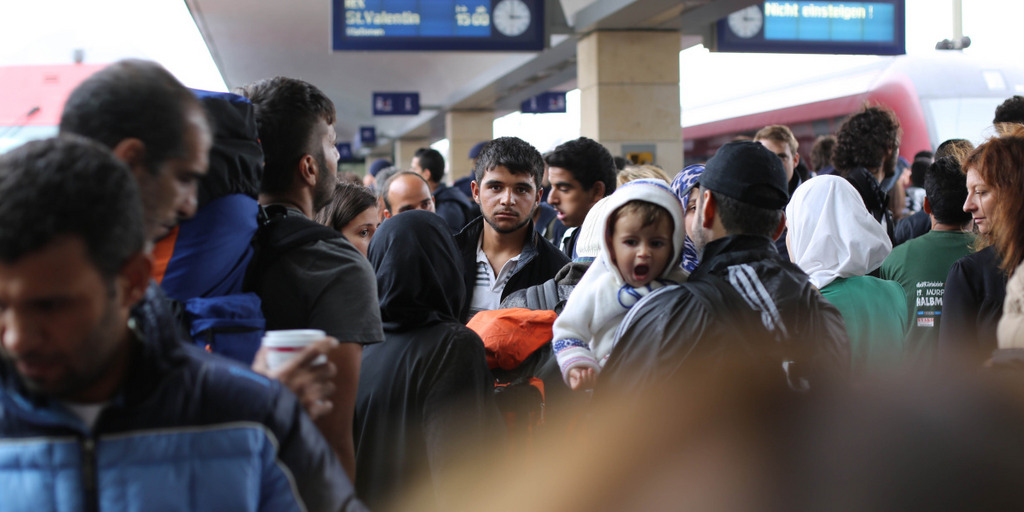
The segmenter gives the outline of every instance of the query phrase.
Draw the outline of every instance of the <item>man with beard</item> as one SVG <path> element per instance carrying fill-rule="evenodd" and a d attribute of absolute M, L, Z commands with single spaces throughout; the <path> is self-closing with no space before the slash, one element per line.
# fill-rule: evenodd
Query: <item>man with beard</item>
<path fill-rule="evenodd" d="M 890 239 L 894 240 L 894 224 L 887 194 L 893 183 L 899 151 L 901 136 L 900 124 L 894 113 L 884 106 L 866 107 L 849 117 L 840 127 L 836 135 L 837 141 L 833 151 L 833 163 L 839 174 L 850 182 L 859 192 L 869 212 L 885 227 Z"/>
<path fill-rule="evenodd" d="M 267 330 L 292 329 L 319 329 L 342 342 L 328 354 L 328 360 L 337 367 L 331 411 L 316 423 L 338 455 L 349 476 L 356 474 L 352 432 L 353 414 L 363 344 L 383 341 L 375 275 L 366 258 L 339 233 L 294 247 L 271 258 L 261 252 L 256 271 L 250 280 L 251 288 L 260 296 Z M 322 228 L 311 219 L 330 199 L 337 182 L 338 151 L 335 146 L 335 109 L 331 100 L 313 85 L 297 79 L 277 77 L 244 86 L 239 92 L 253 103 L 258 130 L 265 157 L 265 166 L 259 198 L 270 223 L 290 217 L 294 231 Z"/>
<path fill-rule="evenodd" d="M 569 260 L 549 242 L 534 231 L 532 219 L 541 199 L 541 183 L 544 167 L 542 156 L 533 146 L 516 137 L 503 137 L 494 140 L 483 148 L 477 159 L 472 186 L 473 200 L 480 205 L 482 217 L 468 224 L 455 238 L 465 265 L 465 284 L 469 298 L 461 316 L 461 321 L 468 321 L 476 312 L 500 308 L 500 301 L 511 292 L 541 283 L 553 277 Z"/>
<path fill-rule="evenodd" d="M 786 226 L 784 209 L 789 199 L 787 178 L 779 157 L 757 142 L 741 141 L 725 144 L 707 163 L 699 181 L 699 193 L 693 225 L 693 242 L 702 259 L 685 284 L 660 288 L 633 306 L 618 329 L 618 339 L 598 383 L 598 390 L 625 394 L 661 385 L 677 374 L 717 368 L 726 363 L 743 363 L 753 359 L 762 370 L 778 376 L 777 382 L 799 391 L 818 385 L 818 378 L 850 374 L 849 342 L 841 314 L 822 296 L 799 267 L 781 257 L 772 244 Z"/>
<path fill-rule="evenodd" d="M 211 358 L 194 345 L 182 343 L 149 296 L 152 259 L 145 247 L 148 238 L 139 190 L 127 166 L 98 143 L 66 134 L 59 138 L 30 142 L 0 157 L 0 294 L 0 492 L 3 510 L 363 510 L 327 444 L 302 412 L 296 398 L 276 382 Z"/>

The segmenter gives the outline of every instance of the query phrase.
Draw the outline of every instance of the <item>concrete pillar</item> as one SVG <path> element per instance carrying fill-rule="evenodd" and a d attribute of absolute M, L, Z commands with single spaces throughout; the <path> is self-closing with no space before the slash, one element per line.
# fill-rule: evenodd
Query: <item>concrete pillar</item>
<path fill-rule="evenodd" d="M 626 156 L 628 152 L 653 152 L 655 162 L 673 177 L 683 166 L 683 150 L 680 122 L 679 53 L 681 49 L 681 35 L 676 31 L 598 31 L 582 37 L 577 46 L 577 80 L 581 95 L 581 135 L 599 141 L 614 155 Z"/>
<path fill-rule="evenodd" d="M 422 147 L 429 147 L 432 141 L 426 138 L 401 138 L 396 140 L 394 154 L 394 165 L 401 170 L 408 170 L 413 156 L 418 149 Z"/>
<path fill-rule="evenodd" d="M 471 162 L 468 156 L 470 149 L 479 142 L 493 139 L 493 131 L 494 113 L 490 111 L 452 111 L 447 113 L 445 122 L 446 136 L 449 142 L 449 150 L 446 160 L 448 168 L 447 180 L 449 184 L 455 180 L 472 173 Z"/>

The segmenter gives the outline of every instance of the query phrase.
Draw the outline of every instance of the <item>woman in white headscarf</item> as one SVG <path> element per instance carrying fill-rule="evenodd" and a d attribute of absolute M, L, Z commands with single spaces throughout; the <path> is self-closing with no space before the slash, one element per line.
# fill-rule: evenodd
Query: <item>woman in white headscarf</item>
<path fill-rule="evenodd" d="M 868 211 L 855 188 L 842 178 L 828 175 L 812 178 L 795 191 L 786 209 L 788 224 L 787 244 L 791 259 L 810 276 L 810 280 L 841 313 L 845 322 L 851 345 L 853 375 L 862 376 L 896 366 L 902 362 L 904 340 L 909 323 L 904 292 L 900 284 L 866 275 L 878 268 L 891 251 L 892 246 L 886 232 Z"/>

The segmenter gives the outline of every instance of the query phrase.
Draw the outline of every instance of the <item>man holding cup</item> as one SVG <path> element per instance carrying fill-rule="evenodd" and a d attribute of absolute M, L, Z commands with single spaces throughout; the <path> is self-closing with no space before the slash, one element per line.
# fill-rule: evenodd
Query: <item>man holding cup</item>
<path fill-rule="evenodd" d="M 286 251 L 252 277 L 252 290 L 260 296 L 268 330 L 319 329 L 335 340 L 317 342 L 337 344 L 326 353 L 329 364 L 335 366 L 330 411 L 316 422 L 350 476 L 355 474 L 355 454 L 352 430 L 355 401 L 363 345 L 383 341 L 375 275 L 366 258 L 343 237 L 317 240 Z M 318 225 L 310 219 L 329 202 L 337 181 L 338 152 L 335 146 L 335 109 L 331 100 L 312 84 L 292 78 L 276 77 L 247 85 L 236 91 L 252 102 L 265 161 L 258 202 L 268 211 L 269 223 L 291 221 L 296 230 Z M 314 356 L 285 364 L 313 364 Z M 268 350 L 265 346 L 257 355 L 256 369 Z M 293 391 L 298 384 L 286 382 Z"/>

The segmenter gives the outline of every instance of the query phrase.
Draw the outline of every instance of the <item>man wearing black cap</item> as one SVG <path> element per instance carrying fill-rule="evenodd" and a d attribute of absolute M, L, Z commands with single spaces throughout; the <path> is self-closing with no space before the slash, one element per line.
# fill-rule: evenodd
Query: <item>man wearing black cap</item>
<path fill-rule="evenodd" d="M 631 310 L 620 327 L 617 343 L 599 379 L 599 387 L 619 393 L 657 386 L 678 373 L 732 363 L 756 363 L 758 368 L 779 373 L 779 382 L 802 391 L 822 376 L 845 376 L 850 370 L 849 343 L 841 315 L 810 283 L 804 272 L 776 252 L 773 241 L 785 228 L 784 209 L 789 197 L 785 171 L 777 155 L 758 143 L 744 141 L 727 143 L 708 162 L 700 180 L 693 242 L 703 258 L 687 283 L 662 289 L 648 295 Z"/>

